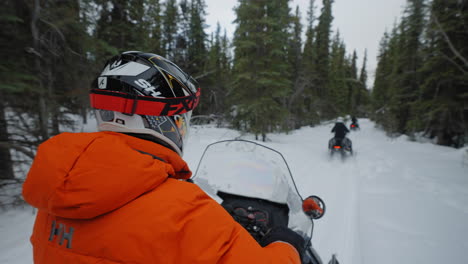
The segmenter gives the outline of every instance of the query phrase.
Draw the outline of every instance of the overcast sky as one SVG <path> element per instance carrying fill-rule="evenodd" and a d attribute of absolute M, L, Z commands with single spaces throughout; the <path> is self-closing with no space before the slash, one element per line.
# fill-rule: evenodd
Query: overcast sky
<path fill-rule="evenodd" d="M 365 49 L 368 51 L 368 60 L 367 67 L 369 78 L 373 79 L 373 77 L 377 62 L 376 59 L 379 43 L 386 29 L 390 31 L 397 19 L 401 16 L 406 0 L 335 0 L 333 6 L 333 32 L 339 29 L 341 37 L 344 39 L 348 53 L 356 49 L 359 61 L 361 67 Z M 205 0 L 207 7 L 207 13 L 206 22 L 210 27 L 206 30 L 209 32 L 214 31 L 216 27 L 216 23 L 219 22 L 222 28 L 226 30 L 231 39 L 236 25 L 231 23 L 235 20 L 235 15 L 233 9 L 237 4 L 238 0 Z M 299 6 L 304 25 L 305 25 L 309 0 L 293 0 L 291 4 L 291 9 L 294 13 L 296 6 Z M 316 17 L 320 14 L 322 0 L 316 0 Z"/>

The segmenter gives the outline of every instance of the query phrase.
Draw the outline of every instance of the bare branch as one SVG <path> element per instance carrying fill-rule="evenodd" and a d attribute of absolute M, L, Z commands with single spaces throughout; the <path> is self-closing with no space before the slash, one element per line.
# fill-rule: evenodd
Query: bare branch
<path fill-rule="evenodd" d="M 66 40 L 65 36 L 63 34 L 59 28 L 52 23 L 47 21 L 47 20 L 40 18 L 39 20 L 44 23 L 48 25 L 55 30 L 63 42 L 67 41 Z"/>
<path fill-rule="evenodd" d="M 31 47 L 26 47 L 25 50 L 27 52 L 35 55 L 41 58 L 42 58 L 42 55 L 37 51 L 33 48 Z"/>
<path fill-rule="evenodd" d="M 296 81 L 296 86 L 295 84 L 296 89 L 292 95 L 291 95 L 289 100 L 287 104 L 288 104 L 288 109 L 291 109 L 292 105 L 298 96 L 302 94 L 305 89 L 306 84 L 305 79 L 302 75 Z"/>
<path fill-rule="evenodd" d="M 448 56 L 444 54 L 442 54 L 442 57 L 449 61 L 451 63 L 464 74 L 467 74 L 468 72 L 468 71 L 465 71 L 461 65 L 460 65 L 454 60 Z"/>
<path fill-rule="evenodd" d="M 14 149 L 18 151 L 32 159 L 34 159 L 35 155 L 35 153 L 30 150 L 18 145 L 13 144 L 9 142 L 0 142 L 0 148 Z"/>
<path fill-rule="evenodd" d="M 205 77 L 212 74 L 216 72 L 216 70 L 212 70 L 207 72 L 201 74 L 201 75 L 194 77 L 195 80 L 197 80 L 201 78 Z"/>
<path fill-rule="evenodd" d="M 61 30 L 55 25 L 52 23 L 44 19 L 40 18 L 40 21 L 48 25 L 56 31 L 62 41 L 66 44 L 66 48 L 72 53 L 80 57 L 82 56 L 82 55 L 70 48 L 67 44 L 66 38 L 65 37 Z"/>
<path fill-rule="evenodd" d="M 433 13 L 433 17 L 434 21 L 439 29 L 440 32 L 443 36 L 445 40 L 449 46 L 450 50 L 454 53 L 454 55 L 464 63 L 464 66 L 468 68 L 468 60 L 461 55 L 460 52 L 457 51 L 450 39 L 446 33 L 443 29 L 442 26 L 436 16 Z"/>
<path fill-rule="evenodd" d="M 2 188 L 9 185 L 14 185 L 23 183 L 23 180 L 18 179 L 14 178 L 15 179 L 1 180 L 0 181 L 0 188 Z M 0 195 L 2 196 L 6 196 L 8 195 L 2 194 Z"/>

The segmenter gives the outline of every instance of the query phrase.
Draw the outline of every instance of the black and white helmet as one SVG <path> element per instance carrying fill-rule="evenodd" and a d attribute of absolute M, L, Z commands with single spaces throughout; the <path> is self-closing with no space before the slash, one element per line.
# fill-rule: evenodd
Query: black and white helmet
<path fill-rule="evenodd" d="M 102 72 L 93 83 L 90 94 L 91 106 L 95 108 L 99 131 L 111 131 L 139 135 L 169 147 L 182 156 L 184 141 L 188 133 L 190 118 L 192 111 L 198 104 L 200 92 L 197 82 L 172 62 L 159 55 L 134 51 L 128 51 L 112 58 L 107 62 Z"/>

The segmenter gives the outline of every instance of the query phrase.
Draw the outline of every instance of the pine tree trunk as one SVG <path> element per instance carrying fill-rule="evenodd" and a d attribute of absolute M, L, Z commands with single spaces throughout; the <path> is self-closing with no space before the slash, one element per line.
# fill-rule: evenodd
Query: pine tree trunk
<path fill-rule="evenodd" d="M 2 143 L 0 146 L 0 180 L 5 179 L 14 179 L 13 167 L 10 150 L 8 146 L 9 142 L 9 138 L 7 129 L 7 125 L 5 113 L 5 108 L 4 101 L 0 99 L 0 143 Z M 3 96 L 1 93 L 1 99 Z"/>
<path fill-rule="evenodd" d="M 41 70 L 42 68 L 40 55 L 40 47 L 39 30 L 37 26 L 41 9 L 39 0 L 35 0 L 32 14 L 31 23 L 31 32 L 33 39 L 33 48 L 35 52 L 37 52 L 35 60 L 35 66 L 37 74 L 40 76 Z M 49 139 L 48 126 L 48 119 L 49 117 L 47 108 L 45 95 L 43 81 L 39 79 L 38 84 L 38 90 L 40 91 L 39 102 L 39 118 L 40 134 L 43 140 Z"/>

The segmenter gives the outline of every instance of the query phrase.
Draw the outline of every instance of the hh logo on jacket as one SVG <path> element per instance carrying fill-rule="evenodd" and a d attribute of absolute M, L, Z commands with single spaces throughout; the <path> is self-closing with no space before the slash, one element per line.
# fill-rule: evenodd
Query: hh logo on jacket
<path fill-rule="evenodd" d="M 58 245 L 63 245 L 64 241 L 67 240 L 66 248 L 71 249 L 72 245 L 72 240 L 74 231 L 74 227 L 69 227 L 67 232 L 67 228 L 64 224 L 60 223 L 59 223 L 57 227 L 57 224 L 55 220 L 52 223 L 49 239 L 49 241 L 53 241 L 56 236 L 58 237 L 56 241 L 60 244 Z"/>

